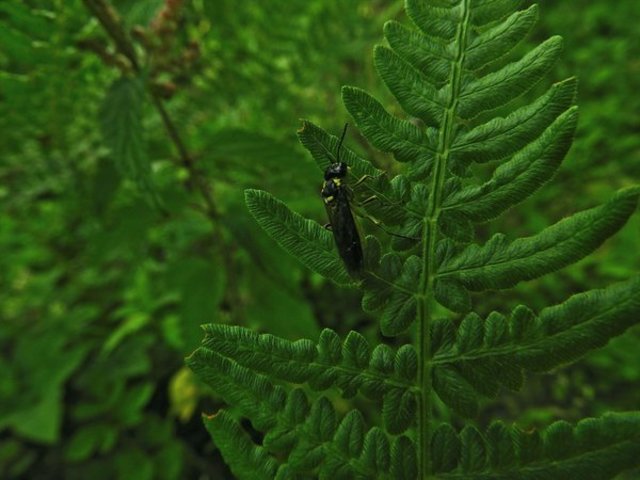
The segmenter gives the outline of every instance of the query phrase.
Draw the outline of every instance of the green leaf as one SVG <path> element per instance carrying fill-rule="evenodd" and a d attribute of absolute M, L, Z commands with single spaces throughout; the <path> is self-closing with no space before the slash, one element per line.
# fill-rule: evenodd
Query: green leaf
<path fill-rule="evenodd" d="M 392 49 L 404 60 L 408 63 L 415 66 L 433 85 L 440 85 L 448 79 L 450 68 L 450 63 L 453 58 L 447 48 L 439 42 L 428 39 L 422 34 L 394 21 L 387 21 L 384 26 L 384 34 Z"/>
<path fill-rule="evenodd" d="M 298 131 L 298 137 L 303 146 L 309 151 L 322 172 L 331 164 L 335 162 L 339 143 L 339 138 L 326 132 L 308 120 L 303 120 L 302 126 Z M 370 162 L 358 156 L 350 149 L 342 144 L 340 151 L 340 160 L 346 163 L 350 168 L 352 173 L 359 179 L 366 175 L 376 177 L 384 173 L 374 167 Z"/>
<path fill-rule="evenodd" d="M 267 376 L 258 374 L 212 350 L 206 349 L 201 347 L 189 356 L 186 361 L 188 366 L 193 370 L 200 379 L 206 383 L 229 404 L 238 409 L 241 413 L 252 421 L 255 428 L 262 430 L 274 426 L 275 416 L 284 407 L 286 394 L 282 387 L 274 385 Z"/>
<path fill-rule="evenodd" d="M 343 100 L 347 109 L 356 121 L 357 125 L 372 144 L 380 150 L 394 153 L 396 159 L 400 162 L 412 162 L 429 163 L 433 161 L 433 148 L 427 144 L 423 132 L 415 125 L 407 121 L 398 119 L 388 114 L 380 103 L 364 91 L 354 87 L 343 87 L 342 92 Z"/>
<path fill-rule="evenodd" d="M 495 72 L 489 74 L 477 80 L 469 82 L 462 88 L 459 100 L 458 114 L 463 118 L 468 119 L 473 118 L 483 112 L 492 110 L 505 104 L 526 92 L 544 77 L 556 61 L 562 49 L 562 37 L 554 36 L 546 41 L 517 61 L 510 64 Z"/>
<path fill-rule="evenodd" d="M 257 190 L 245 190 L 245 197 L 248 209 L 262 228 L 285 250 L 296 258 L 307 267 L 340 285 L 347 285 L 353 283 L 336 253 L 331 233 L 317 223 L 307 219 L 288 209 L 285 204 L 266 192 Z"/>
<path fill-rule="evenodd" d="M 457 470 L 440 468 L 441 464 L 435 462 L 437 478 L 463 480 L 534 480 L 542 478 L 550 480 L 564 480 L 568 478 L 578 478 L 588 480 L 599 480 L 611 478 L 626 470 L 640 465 L 640 459 L 637 454 L 640 448 L 640 412 L 606 414 L 601 417 L 582 420 L 574 427 L 563 421 L 557 422 L 549 426 L 541 434 L 537 431 L 525 432 L 515 427 L 507 427 L 500 423 L 492 424 L 484 437 L 472 427 L 466 427 L 460 435 L 463 445 L 463 449 Z M 495 470 L 479 472 L 485 451 L 489 452 L 489 460 Z"/>
<path fill-rule="evenodd" d="M 400 436 L 395 439 L 392 446 L 391 457 L 391 472 L 392 478 L 400 480 L 412 480 L 416 478 L 418 474 L 417 469 L 417 462 L 415 446 L 412 440 L 411 440 L 405 436 Z"/>
<path fill-rule="evenodd" d="M 471 245 L 460 254 L 445 262 L 440 267 L 438 273 L 439 278 L 451 278 L 460 281 L 466 288 L 476 291 L 511 287 L 521 281 L 533 279 L 571 264 L 589 254 L 624 225 L 631 214 L 635 211 L 640 190 L 636 187 L 619 191 L 611 201 L 601 206 L 581 212 L 561 221 L 532 237 L 522 238 L 509 243 L 503 235 L 495 235 L 483 246 Z"/>
<path fill-rule="evenodd" d="M 391 50 L 385 47 L 379 46 L 374 49 L 375 64 L 381 77 L 391 92 L 402 106 L 405 111 L 421 119 L 428 125 L 439 125 L 444 106 L 436 89 L 423 74 L 414 68 Z"/>
<path fill-rule="evenodd" d="M 476 472 L 481 471 L 484 469 L 486 461 L 486 451 L 484 439 L 478 430 L 474 427 L 470 425 L 467 425 L 460 434 L 461 445 L 460 464 L 464 472 Z"/>
<path fill-rule="evenodd" d="M 451 425 L 443 423 L 434 430 L 431 440 L 431 457 L 432 467 L 434 472 L 447 472 L 452 470 L 456 467 L 460 454 L 461 443 L 457 434 Z"/>
<path fill-rule="evenodd" d="M 309 340 L 299 340 L 294 342 L 267 334 L 259 334 L 243 327 L 214 324 L 203 325 L 206 335 L 203 344 L 194 354 L 198 364 L 211 356 L 216 365 L 224 359 L 245 369 L 297 384 L 307 383 L 316 390 L 324 390 L 332 386 L 342 389 L 345 396 L 353 396 L 359 391 L 369 398 L 381 400 L 383 395 L 392 390 L 408 391 L 412 386 L 415 379 L 416 360 L 415 351 L 410 347 L 403 347 L 396 353 L 391 348 L 377 349 L 372 353 L 366 340 L 359 333 L 351 332 L 343 343 L 333 330 L 323 329 L 317 345 Z M 385 373 L 381 372 L 381 355 L 387 357 Z"/>
<path fill-rule="evenodd" d="M 460 374 L 456 369 L 446 366 L 437 365 L 433 370 L 433 387 L 440 399 L 458 414 L 466 418 L 472 418 L 477 414 L 478 404 L 477 396 L 472 387 Z"/>
<path fill-rule="evenodd" d="M 109 149 L 118 168 L 122 175 L 134 181 L 144 190 L 150 190 L 152 185 L 150 162 L 146 150 L 146 145 L 144 139 L 143 110 L 145 99 L 144 84 L 142 78 L 123 76 L 115 81 L 109 89 L 103 103 L 100 116 L 103 137 L 105 144 Z"/>
<path fill-rule="evenodd" d="M 388 336 L 396 336 L 407 330 L 415 320 L 417 304 L 413 291 L 418 282 L 421 266 L 419 258 L 415 256 L 410 256 L 404 264 L 398 278 L 394 280 L 393 284 L 396 288 L 391 295 L 386 305 L 382 314 L 380 328 L 383 335 Z"/>
<path fill-rule="evenodd" d="M 204 423 L 219 450 L 236 478 L 251 480 L 258 478 L 274 478 L 277 470 L 277 462 L 262 447 L 255 445 L 248 434 L 234 418 L 226 410 L 221 410 L 210 416 L 203 416 Z"/>
<path fill-rule="evenodd" d="M 511 207 L 527 198 L 552 178 L 567 152 L 570 146 L 575 130 L 577 118 L 577 111 L 574 107 L 558 117 L 556 121 L 536 140 L 517 153 L 507 162 L 498 167 L 489 181 L 479 186 L 470 186 L 448 197 L 444 203 L 445 220 L 449 211 L 456 212 L 475 222 L 487 221 L 496 217 Z"/>
<path fill-rule="evenodd" d="M 467 316 L 459 326 L 455 340 L 456 349 L 444 349 L 438 346 L 443 342 L 437 337 L 432 338 L 433 360 L 434 367 L 445 366 L 458 369 L 477 392 L 490 396 L 487 387 L 496 381 L 508 388 L 520 388 L 523 370 L 535 372 L 547 371 L 578 359 L 593 349 L 603 346 L 612 338 L 622 333 L 640 320 L 640 276 L 630 280 L 613 285 L 605 289 L 595 290 L 575 295 L 561 304 L 543 309 L 538 316 L 523 306 L 516 307 L 508 320 L 494 311 L 483 323 L 474 313 Z"/>
<path fill-rule="evenodd" d="M 554 85 L 543 95 L 531 104 L 524 106 L 505 117 L 497 117 L 468 131 L 462 131 L 455 139 L 452 146 L 452 162 L 485 162 L 500 159 L 523 149 L 530 142 L 535 140 L 547 130 L 546 138 L 541 138 L 533 144 L 539 151 L 541 148 L 540 143 L 554 145 L 551 141 L 555 139 L 563 129 L 564 124 L 570 123 L 569 128 L 564 129 L 571 131 L 571 126 L 575 127 L 575 113 L 559 122 L 555 120 L 573 104 L 576 94 L 577 82 L 574 77 Z M 571 136 L 564 142 L 570 145 Z M 554 122 L 558 125 L 554 128 L 550 128 Z M 528 150 L 535 150 L 532 146 Z"/>
<path fill-rule="evenodd" d="M 467 51 L 465 61 L 465 67 L 471 70 L 478 70 L 483 67 L 500 59 L 511 51 L 529 32 L 537 20 L 538 12 L 538 8 L 535 4 L 523 11 L 517 11 L 504 21 L 499 23 L 495 26 L 479 34 L 471 43 Z"/>

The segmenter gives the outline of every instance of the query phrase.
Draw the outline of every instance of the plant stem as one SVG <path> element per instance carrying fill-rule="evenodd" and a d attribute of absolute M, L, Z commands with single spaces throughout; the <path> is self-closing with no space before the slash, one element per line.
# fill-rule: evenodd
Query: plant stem
<path fill-rule="evenodd" d="M 215 202 L 211 183 L 197 169 L 195 160 L 188 150 L 175 123 L 165 107 L 162 99 L 153 90 L 148 88 L 152 103 L 160 116 L 170 139 L 178 153 L 180 165 L 187 171 L 188 177 L 185 187 L 189 190 L 197 189 L 202 199 L 204 213 L 211 225 L 213 249 L 221 258 L 225 265 L 225 271 L 229 273 L 235 271 L 233 255 L 229 255 L 228 248 L 225 244 L 220 219 L 220 214 Z M 115 45 L 118 52 L 129 61 L 134 72 L 138 74 L 142 74 L 142 68 L 138 60 L 135 47 L 117 12 L 107 0 L 83 0 L 86 7 L 98 20 Z M 230 304 L 235 306 L 240 304 L 237 286 L 231 275 L 227 284 L 227 294 L 230 298 Z M 232 314 L 236 316 L 239 308 L 235 307 Z M 235 323 L 241 323 L 239 317 L 235 317 Z"/>
<path fill-rule="evenodd" d="M 187 188 L 191 189 L 196 186 L 204 202 L 206 214 L 212 225 L 216 240 L 221 240 L 218 227 L 219 214 L 215 204 L 211 186 L 196 169 L 195 161 L 188 151 L 180 135 L 175 123 L 168 113 L 161 98 L 148 89 L 153 104 L 160 116 L 167 132 L 178 153 L 182 166 L 187 170 L 188 176 Z M 106 32 L 113 41 L 119 53 L 123 55 L 128 59 L 136 73 L 141 73 L 141 69 L 134 46 L 118 14 L 107 0 L 83 0 L 86 7 L 98 20 Z"/>
<path fill-rule="evenodd" d="M 417 312 L 418 322 L 418 347 L 419 357 L 418 380 L 421 393 L 418 414 L 418 453 L 420 478 L 425 480 L 431 477 L 431 450 L 430 446 L 432 415 L 432 382 L 430 340 L 430 323 L 435 305 L 434 293 L 436 272 L 435 253 L 438 236 L 438 221 L 441 209 L 443 191 L 449 159 L 462 76 L 462 66 L 464 62 L 470 12 L 470 0 L 463 0 L 463 17 L 456 34 L 457 51 L 455 60 L 451 64 L 449 83 L 451 89 L 440 127 L 438 145 L 435 157 L 430 196 L 424 222 L 422 237 L 422 252 L 423 266 L 419 288 Z"/>

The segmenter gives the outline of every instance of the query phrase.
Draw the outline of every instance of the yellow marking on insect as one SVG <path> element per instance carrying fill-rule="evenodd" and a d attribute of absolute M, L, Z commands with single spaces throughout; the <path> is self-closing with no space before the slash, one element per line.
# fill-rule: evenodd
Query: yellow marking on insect
<path fill-rule="evenodd" d="M 334 200 L 334 196 L 329 196 L 324 199 L 325 203 L 328 204 Z"/>
<path fill-rule="evenodd" d="M 336 186 L 340 186 L 341 184 L 341 179 L 339 178 L 334 178 L 333 181 Z"/>

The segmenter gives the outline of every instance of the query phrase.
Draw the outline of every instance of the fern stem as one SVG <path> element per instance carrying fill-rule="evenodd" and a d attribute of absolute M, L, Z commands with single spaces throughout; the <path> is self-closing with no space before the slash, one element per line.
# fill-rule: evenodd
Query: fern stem
<path fill-rule="evenodd" d="M 418 417 L 418 453 L 420 477 L 425 480 L 431 477 L 430 443 L 432 416 L 432 382 L 430 340 L 430 323 L 434 306 L 434 288 L 436 272 L 435 254 L 438 237 L 438 219 L 441 211 L 442 197 L 453 134 L 462 76 L 462 66 L 464 62 L 470 15 L 470 0 L 462 0 L 464 12 L 462 20 L 458 27 L 456 38 L 457 50 L 455 60 L 452 62 L 449 81 L 450 93 L 442 119 L 432 179 L 431 191 L 424 223 L 422 238 L 422 253 L 423 265 L 418 297 L 418 349 L 420 357 L 418 375 L 418 380 L 421 393 Z"/>

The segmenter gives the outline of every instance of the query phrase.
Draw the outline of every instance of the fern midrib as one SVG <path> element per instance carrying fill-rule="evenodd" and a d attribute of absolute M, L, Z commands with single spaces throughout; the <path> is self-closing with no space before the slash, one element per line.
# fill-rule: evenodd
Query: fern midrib
<path fill-rule="evenodd" d="M 464 12 L 462 21 L 458 26 L 456 35 L 457 51 L 455 59 L 451 66 L 450 80 L 451 90 L 443 116 L 434 165 L 432 186 L 423 229 L 422 242 L 422 251 L 423 267 L 417 299 L 419 368 L 418 369 L 418 384 L 421 391 L 418 418 L 418 458 L 419 476 L 424 480 L 430 478 L 432 469 L 430 456 L 432 377 L 430 361 L 430 310 L 434 304 L 434 283 L 436 274 L 435 261 L 435 254 L 437 239 L 437 224 L 440 213 L 447 166 L 451 151 L 454 123 L 459 100 L 470 17 L 470 0 L 463 0 L 462 8 Z"/>

